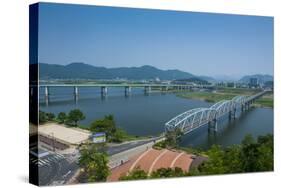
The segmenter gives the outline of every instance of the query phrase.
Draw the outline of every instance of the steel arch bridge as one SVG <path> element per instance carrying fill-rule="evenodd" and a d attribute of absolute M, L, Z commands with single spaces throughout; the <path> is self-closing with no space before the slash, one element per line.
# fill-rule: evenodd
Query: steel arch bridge
<path fill-rule="evenodd" d="M 184 135 L 204 125 L 213 123 L 216 131 L 217 129 L 217 119 L 227 114 L 229 114 L 230 119 L 233 116 L 235 119 L 235 113 L 237 108 L 241 107 L 241 108 L 243 112 L 243 109 L 248 107 L 249 109 L 249 105 L 255 100 L 263 95 L 269 91 L 264 91 L 259 93 L 252 96 L 237 96 L 233 98 L 230 100 L 223 100 L 216 103 L 215 104 L 208 108 L 197 108 L 189 110 L 181 114 L 180 114 L 173 118 L 165 124 L 165 131 L 173 131 L 177 129 L 179 129 Z"/>

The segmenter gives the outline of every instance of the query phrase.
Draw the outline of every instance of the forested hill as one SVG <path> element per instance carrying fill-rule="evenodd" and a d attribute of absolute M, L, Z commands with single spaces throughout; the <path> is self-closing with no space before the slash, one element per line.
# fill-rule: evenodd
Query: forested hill
<path fill-rule="evenodd" d="M 41 63 L 39 65 L 40 80 L 47 79 L 116 79 L 116 78 L 132 80 L 154 79 L 158 78 L 162 80 L 186 79 L 196 77 L 190 73 L 177 70 L 163 70 L 147 65 L 139 67 L 128 67 L 112 68 L 98 67 L 83 63 L 73 63 L 66 65 L 61 65 Z"/>

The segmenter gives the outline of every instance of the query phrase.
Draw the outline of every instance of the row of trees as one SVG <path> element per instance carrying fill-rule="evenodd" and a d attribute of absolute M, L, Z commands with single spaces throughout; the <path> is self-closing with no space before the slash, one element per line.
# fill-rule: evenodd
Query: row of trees
<path fill-rule="evenodd" d="M 147 172 L 139 168 L 137 168 L 130 172 L 129 173 L 128 175 L 122 176 L 118 179 L 121 180 L 133 180 L 150 179 L 160 178 L 175 177 L 181 177 L 188 176 L 188 173 L 182 170 L 181 168 L 177 167 L 175 168 L 161 168 L 154 171 L 149 175 Z"/>
<path fill-rule="evenodd" d="M 273 171 L 274 164 L 274 160 L 273 135 L 269 134 L 264 136 L 259 136 L 256 141 L 251 135 L 247 135 L 244 139 L 240 145 L 234 145 L 224 149 L 219 146 L 214 146 L 209 149 L 206 153 L 208 156 L 208 160 L 198 167 L 198 169 L 194 169 L 191 173 L 193 175 L 198 175 L 221 174 L 235 173 L 254 172 Z"/>
<path fill-rule="evenodd" d="M 49 121 L 57 121 L 57 122 L 62 124 L 64 123 L 68 125 L 74 126 L 78 126 L 78 122 L 85 119 L 85 114 L 84 116 L 83 112 L 78 109 L 73 109 L 67 114 L 64 112 L 60 112 L 56 117 L 55 114 L 47 112 L 39 111 L 39 123 L 42 124 L 43 124 Z"/>
<path fill-rule="evenodd" d="M 115 120 L 113 115 L 108 115 L 103 118 L 92 122 L 89 127 L 89 129 L 92 133 L 103 132 L 106 134 L 107 141 L 112 142 L 121 142 L 127 139 L 133 138 L 133 136 L 128 135 L 125 131 L 120 128 L 119 129 L 116 125 Z M 43 124 L 50 121 L 55 121 L 61 124 L 64 124 L 77 127 L 79 122 L 80 121 L 85 119 L 85 114 L 84 116 L 83 112 L 78 109 L 73 109 L 67 114 L 64 112 L 59 112 L 57 116 L 53 113 L 46 112 L 40 111 L 39 114 L 39 124 Z"/>

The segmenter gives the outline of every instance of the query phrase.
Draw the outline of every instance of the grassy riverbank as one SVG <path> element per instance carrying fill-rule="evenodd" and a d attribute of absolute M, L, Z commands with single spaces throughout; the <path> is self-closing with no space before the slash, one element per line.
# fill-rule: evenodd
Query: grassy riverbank
<path fill-rule="evenodd" d="M 238 95 L 244 95 L 248 96 L 252 95 L 261 91 L 261 90 L 255 89 L 251 89 L 231 88 L 222 88 L 220 89 L 219 89 L 214 92 L 192 92 L 178 93 L 177 96 L 180 97 L 190 99 L 194 99 L 201 100 L 214 103 L 218 102 L 222 100 L 229 100 Z M 273 107 L 273 97 L 272 93 L 269 93 L 256 101 L 255 104 L 260 107 Z"/>
<path fill-rule="evenodd" d="M 272 93 L 268 93 L 270 94 L 265 95 L 257 100 L 255 103 L 256 106 L 261 107 L 268 107 L 273 108 L 274 104 L 273 98 L 273 94 Z"/>

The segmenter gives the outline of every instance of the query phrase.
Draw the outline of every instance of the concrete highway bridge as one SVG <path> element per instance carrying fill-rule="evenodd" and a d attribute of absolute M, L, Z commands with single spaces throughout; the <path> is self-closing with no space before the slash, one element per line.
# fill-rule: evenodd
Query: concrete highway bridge
<path fill-rule="evenodd" d="M 79 94 L 79 88 L 86 87 L 97 87 L 101 89 L 101 95 L 102 97 L 107 95 L 108 93 L 108 88 L 124 88 L 124 92 L 125 96 L 129 96 L 131 94 L 132 88 L 144 88 L 144 93 L 147 94 L 151 92 L 152 88 L 161 88 L 161 92 L 162 90 L 164 92 L 172 89 L 173 90 L 188 90 L 194 88 L 203 88 L 210 89 L 215 87 L 212 85 L 204 85 L 184 84 L 39 84 L 38 87 L 44 87 L 44 93 L 47 98 L 50 94 L 49 89 L 52 87 L 72 87 L 73 89 L 73 94 L 75 98 L 77 98 Z M 31 86 L 31 90 L 33 89 Z"/>
<path fill-rule="evenodd" d="M 174 131 L 178 129 L 184 134 L 189 133 L 207 124 L 209 125 L 209 128 L 213 128 L 217 132 L 217 120 L 221 117 L 228 114 L 230 119 L 236 117 L 236 111 L 239 107 L 243 111 L 249 108 L 252 103 L 257 99 L 267 93 L 270 90 L 265 90 L 261 92 L 251 96 L 237 96 L 230 100 L 223 100 L 216 103 L 208 108 L 197 108 L 189 110 L 183 113 L 178 115 L 166 123 L 165 124 L 165 131 Z"/>

